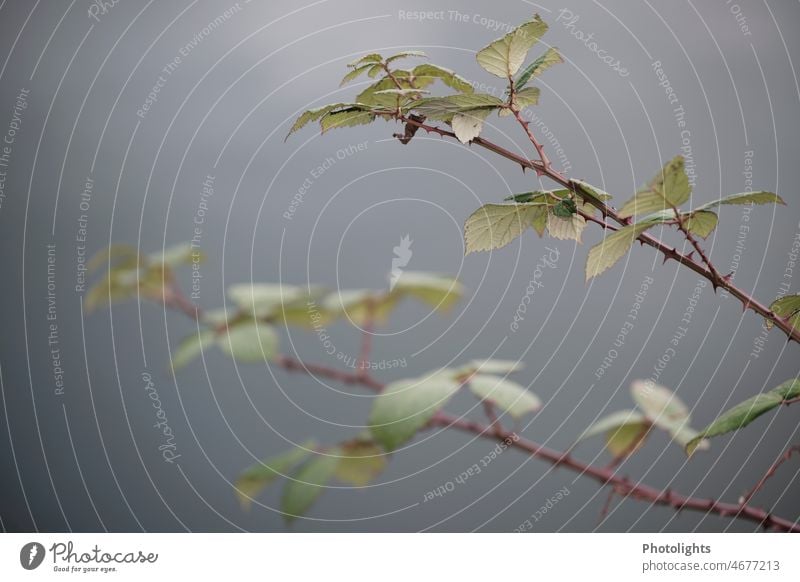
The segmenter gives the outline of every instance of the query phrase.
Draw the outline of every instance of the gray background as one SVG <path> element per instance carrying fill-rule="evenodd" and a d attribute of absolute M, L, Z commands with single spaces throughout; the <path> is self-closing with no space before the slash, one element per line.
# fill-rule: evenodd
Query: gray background
<path fill-rule="evenodd" d="M 739 2 L 752 35 L 744 35 L 727 2 L 455 2 L 249 2 L 183 59 L 143 121 L 135 115 L 163 67 L 230 3 L 120 1 L 96 22 L 87 17 L 89 2 L 9 1 L 0 4 L 0 131 L 5 134 L 19 89 L 31 90 L 13 150 L 0 217 L 2 248 L 2 411 L 0 418 L 0 517 L 5 530 L 283 531 L 278 486 L 266 492 L 250 512 L 241 511 L 229 484 L 246 465 L 312 436 L 325 443 L 350 438 L 364 423 L 371 403 L 368 393 L 257 365 L 240 366 L 215 351 L 172 378 L 167 348 L 192 330 L 192 322 L 152 304 L 125 303 L 81 317 L 81 295 L 74 290 L 80 194 L 87 175 L 95 179 L 88 226 L 88 247 L 93 252 L 113 241 L 138 245 L 145 253 L 189 239 L 205 176 L 217 178 L 201 246 L 206 253 L 200 303 L 207 308 L 221 306 L 226 285 L 247 280 L 321 283 L 332 288 L 384 287 L 394 248 L 405 233 L 414 239 L 410 269 L 457 272 L 470 292 L 451 314 L 429 316 L 428 307 L 404 302 L 375 343 L 374 359 L 407 358 L 409 367 L 379 374 L 386 381 L 491 354 L 528 364 L 518 378 L 545 401 L 545 409 L 521 429 L 524 435 L 557 448 L 567 447 L 598 414 L 630 407 L 629 382 L 650 376 L 686 308 L 697 277 L 671 263 L 660 267 L 652 250 L 641 249 L 587 287 L 582 277 L 586 251 L 601 238 L 597 228 L 588 227 L 582 244 L 539 240 L 530 232 L 502 251 L 463 257 L 461 224 L 479 204 L 538 186 L 534 177 L 479 149 L 420 135 L 408 147 L 388 138 L 397 128 L 384 123 L 318 136 L 311 128 L 283 143 L 290 121 L 306 107 L 352 98 L 357 87 L 337 88 L 346 63 L 365 52 L 416 48 L 472 80 L 497 85 L 474 61 L 474 51 L 502 34 L 480 23 L 480 16 L 515 25 L 537 9 L 552 26 L 544 41 L 559 47 L 568 62 L 544 74 L 539 115 L 562 145 L 574 175 L 604 186 L 621 203 L 681 148 L 681 133 L 651 64 L 659 59 L 685 111 L 698 175 L 696 202 L 744 190 L 745 151 L 753 150 L 754 187 L 780 192 L 789 206 L 754 208 L 736 281 L 767 302 L 778 292 L 800 217 L 798 83 L 792 63 L 799 53 L 797 3 Z M 373 487 L 330 489 L 294 531 L 512 531 L 564 486 L 571 493 L 534 525 L 534 530 L 752 531 L 755 525 L 625 501 L 598 527 L 598 514 L 607 494 L 590 481 L 509 450 L 449 495 L 421 504 L 426 492 L 453 480 L 491 450 L 491 443 L 450 431 L 419 439 L 395 456 Z M 749 356 L 762 321 L 706 287 L 692 325 L 660 379 L 692 406 L 696 426 L 703 426 L 722 409 L 798 373 L 798 348 L 773 331 L 758 358 Z M 733 438 L 715 439 L 711 450 L 688 460 L 659 433 L 619 471 L 653 485 L 735 501 L 797 436 L 797 411 L 789 408 L 763 418 Z M 57 314 L 66 384 L 64 396 L 55 396 L 47 340 L 47 243 L 57 246 Z M 765 486 L 757 501 L 788 517 L 799 516 L 796 461 Z M 182 456 L 175 465 L 162 461 L 153 410 L 140 378 L 151 372 Z M 707 243 L 721 270 L 730 270 L 743 211 L 730 206 L 721 212 L 722 226 Z M 655 279 L 633 331 L 604 377 L 595 377 L 646 275 Z M 547 269 L 518 333 L 508 328 L 546 244 L 560 253 L 556 269 Z M 336 163 L 315 182 L 290 222 L 281 216 L 312 169 L 342 148 L 363 142 L 366 150 Z M 581 17 L 576 25 L 631 71 L 622 79 L 555 19 L 563 7 Z M 333 365 L 312 332 L 284 329 L 282 351 Z M 485 134 L 518 151 L 527 146 L 511 121 L 493 119 Z M 338 350 L 355 355 L 360 336 L 343 322 L 329 328 Z M 598 438 L 577 449 L 579 458 L 605 464 L 608 458 Z M 443 21 L 417 22 L 401 19 L 398 11 L 445 10 Z M 449 404 L 450 410 L 481 418 L 465 393 Z M 450 9 L 468 15 L 465 24 L 450 18 Z"/>

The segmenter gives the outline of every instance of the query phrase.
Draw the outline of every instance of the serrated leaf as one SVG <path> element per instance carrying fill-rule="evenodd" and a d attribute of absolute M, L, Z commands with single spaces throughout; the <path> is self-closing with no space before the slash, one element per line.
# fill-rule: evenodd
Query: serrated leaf
<path fill-rule="evenodd" d="M 525 415 L 541 409 L 541 401 L 537 396 L 518 383 L 504 378 L 485 374 L 474 374 L 469 381 L 469 389 L 480 399 L 490 402 L 495 405 L 501 410 L 508 413 L 513 419 L 518 419 Z"/>
<path fill-rule="evenodd" d="M 655 176 L 648 186 L 641 190 L 619 210 L 619 214 L 622 218 L 637 215 L 645 215 L 660 211 L 668 210 L 681 205 L 689 199 L 691 192 L 691 186 L 684 167 L 684 160 L 683 156 L 677 156 L 665 165 L 661 172 Z"/>
<path fill-rule="evenodd" d="M 258 495 L 263 489 L 280 477 L 286 477 L 290 470 L 305 459 L 317 445 L 314 441 L 306 441 L 306 442 L 279 455 L 275 456 L 253 465 L 240 474 L 235 484 L 237 496 L 243 509 L 249 508 L 252 499 Z"/>
<path fill-rule="evenodd" d="M 530 79 L 539 75 L 549 68 L 557 64 L 563 63 L 563 59 L 555 47 L 551 47 L 542 55 L 522 71 L 516 82 L 516 88 L 523 88 Z"/>
<path fill-rule="evenodd" d="M 387 464 L 386 454 L 380 447 L 371 442 L 354 441 L 340 445 L 341 456 L 334 475 L 340 481 L 361 487 L 373 481 L 385 468 Z"/>
<path fill-rule="evenodd" d="M 340 86 L 343 86 L 353 80 L 365 73 L 370 69 L 371 65 L 365 65 L 354 69 L 345 75 L 341 81 Z"/>
<path fill-rule="evenodd" d="M 416 80 L 415 85 L 419 86 L 421 79 L 426 86 L 435 79 L 439 79 L 442 83 L 451 88 L 462 93 L 468 94 L 472 94 L 474 90 L 473 86 L 465 79 L 461 77 L 451 70 L 432 64 L 426 63 L 415 67 L 411 73 Z"/>
<path fill-rule="evenodd" d="M 285 514 L 284 519 L 289 522 L 303 515 L 316 500 L 323 491 L 325 486 L 334 475 L 340 461 L 338 449 L 332 449 L 323 454 L 318 455 L 304 463 L 285 486 L 281 501 L 281 511 Z"/>
<path fill-rule="evenodd" d="M 243 311 L 254 314 L 260 318 L 266 317 L 280 311 L 281 307 L 307 297 L 307 291 L 299 286 L 264 283 L 248 284 L 235 284 L 228 287 L 227 294 L 231 301 Z"/>
<path fill-rule="evenodd" d="M 466 254 L 473 252 L 497 249 L 507 245 L 520 235 L 532 222 L 537 216 L 538 209 L 544 207 L 534 203 L 527 203 L 523 204 L 487 204 L 475 211 L 467 220 L 465 224 L 465 236 Z"/>
<path fill-rule="evenodd" d="M 637 424 L 646 422 L 644 415 L 637 411 L 633 410 L 622 410 L 608 415 L 597 421 L 584 431 L 578 439 L 580 441 L 616 429 L 627 424 Z"/>
<path fill-rule="evenodd" d="M 201 330 L 197 333 L 193 333 L 182 340 L 172 355 L 172 368 L 174 372 L 182 368 L 199 355 L 210 345 L 215 341 L 216 333 L 212 330 Z"/>
<path fill-rule="evenodd" d="M 418 51 L 405 51 L 394 55 L 386 59 L 386 63 L 388 64 L 397 60 L 407 58 L 427 58 L 426 52 Z"/>
<path fill-rule="evenodd" d="M 349 108 L 339 111 L 337 111 L 326 114 L 320 121 L 321 130 L 323 134 L 331 129 L 356 126 L 368 124 L 375 120 L 376 114 L 371 111 L 360 108 Z"/>
<path fill-rule="evenodd" d="M 690 416 L 689 409 L 682 400 L 669 389 L 649 381 L 634 381 L 631 387 L 632 396 L 647 418 L 654 425 L 670 434 L 672 438 L 683 447 L 699 433 L 690 427 Z M 702 448 L 708 448 L 708 443 L 703 443 Z"/>
<path fill-rule="evenodd" d="M 721 205 L 732 205 L 753 203 L 757 205 L 770 204 L 778 204 L 785 205 L 785 201 L 778 195 L 770 192 L 762 191 L 746 192 L 729 195 L 717 200 L 699 206 L 696 210 L 704 210 Z"/>
<path fill-rule="evenodd" d="M 277 334 L 272 326 L 249 319 L 231 326 L 217 336 L 217 344 L 224 353 L 242 362 L 261 362 L 272 359 L 278 353 L 279 339 Z"/>
<path fill-rule="evenodd" d="M 487 108 L 467 111 L 462 113 L 458 113 L 454 115 L 451 123 L 455 134 L 459 141 L 465 144 L 471 141 L 480 135 L 486 117 L 491 113 L 492 109 Z"/>
<path fill-rule="evenodd" d="M 793 328 L 800 329 L 800 295 L 787 295 L 773 302 L 770 306 L 770 310 L 780 317 L 786 319 Z M 766 318 L 765 322 L 768 330 L 775 324 L 770 320 Z"/>
<path fill-rule="evenodd" d="M 305 111 L 298 117 L 288 132 L 287 137 L 302 128 L 309 123 L 320 119 L 332 111 L 354 105 L 349 103 L 336 103 Z"/>
<path fill-rule="evenodd" d="M 388 451 L 392 451 L 413 437 L 417 431 L 424 427 L 434 415 L 450 398 L 459 389 L 459 383 L 444 374 L 391 382 L 375 400 L 369 419 L 370 430 L 375 439 Z"/>
<path fill-rule="evenodd" d="M 521 110 L 529 106 L 538 104 L 540 93 L 539 87 L 528 87 L 516 92 L 514 96 L 514 103 L 518 110 Z"/>
<path fill-rule="evenodd" d="M 355 68 L 363 64 L 381 62 L 383 57 L 377 53 L 371 53 L 357 59 L 346 65 L 351 68 Z"/>
<path fill-rule="evenodd" d="M 586 268 L 586 277 L 587 281 L 607 270 L 626 254 L 638 236 L 656 224 L 656 222 L 648 222 L 634 224 L 620 229 L 605 237 L 603 241 L 590 249 L 587 259 Z"/>
<path fill-rule="evenodd" d="M 490 110 L 504 106 L 504 101 L 489 94 L 474 94 L 458 94 L 445 97 L 433 97 L 421 99 L 409 105 L 409 108 L 426 117 L 437 120 L 446 120 L 458 113 L 486 108 Z"/>
<path fill-rule="evenodd" d="M 713 232 L 717 225 L 718 221 L 718 217 L 714 212 L 702 210 L 691 213 L 684 222 L 685 228 L 690 232 L 705 239 Z"/>
<path fill-rule="evenodd" d="M 573 214 L 567 218 L 563 218 L 551 213 L 547 215 L 547 232 L 554 238 L 561 240 L 574 240 L 580 243 L 582 233 L 586 225 L 585 219 L 581 216 L 577 214 Z"/>
<path fill-rule="evenodd" d="M 630 455 L 641 447 L 649 433 L 650 427 L 649 423 L 644 422 L 640 423 L 628 423 L 606 432 L 606 449 L 616 458 L 626 457 Z"/>
<path fill-rule="evenodd" d="M 387 293 L 364 289 L 356 290 L 342 290 L 337 293 L 333 293 L 326 297 L 322 302 L 323 309 L 334 316 L 345 316 L 356 325 L 365 325 L 370 321 L 378 323 L 384 323 L 397 303 L 398 296 L 391 296 Z"/>
<path fill-rule="evenodd" d="M 508 374 L 522 370 L 525 366 L 524 362 L 517 360 L 503 360 L 493 359 L 479 360 L 470 361 L 464 368 L 465 370 L 476 371 L 483 374 Z"/>
<path fill-rule="evenodd" d="M 693 453 L 701 439 L 710 438 L 741 429 L 748 425 L 761 415 L 779 406 L 785 401 L 800 397 L 800 379 L 791 379 L 768 392 L 759 394 L 744 401 L 725 412 L 704 429 L 694 438 L 686 444 L 686 450 L 689 455 Z"/>
<path fill-rule="evenodd" d="M 506 78 L 515 75 L 526 59 L 529 49 L 533 47 L 547 30 L 547 26 L 536 14 L 532 21 L 526 22 L 503 37 L 495 41 L 477 53 L 476 57 L 479 64 L 488 72 L 499 77 Z"/>
<path fill-rule="evenodd" d="M 392 295 L 413 297 L 435 308 L 445 311 L 451 308 L 460 300 L 464 293 L 463 285 L 458 280 L 451 276 L 426 272 L 408 271 L 403 271 L 396 280 L 392 290 Z"/>

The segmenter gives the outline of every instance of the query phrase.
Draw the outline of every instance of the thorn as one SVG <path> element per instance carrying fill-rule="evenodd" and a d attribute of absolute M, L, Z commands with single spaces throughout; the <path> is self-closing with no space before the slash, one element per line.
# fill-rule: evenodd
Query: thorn
<path fill-rule="evenodd" d="M 661 265 L 666 264 L 666 263 L 671 257 L 669 255 L 665 254 L 664 253 L 664 257 Z"/>

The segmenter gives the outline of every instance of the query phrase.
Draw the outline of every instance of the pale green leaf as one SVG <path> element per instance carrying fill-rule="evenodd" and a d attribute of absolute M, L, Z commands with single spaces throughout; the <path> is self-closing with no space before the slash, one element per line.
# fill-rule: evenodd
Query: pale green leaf
<path fill-rule="evenodd" d="M 321 130 L 324 133 L 331 129 L 368 124 L 375 120 L 376 115 L 371 110 L 364 110 L 359 107 L 355 107 L 333 112 L 327 114 L 320 120 Z"/>
<path fill-rule="evenodd" d="M 373 481 L 385 468 L 387 464 L 386 453 L 378 446 L 371 442 L 355 441 L 340 445 L 341 456 L 335 472 L 336 479 L 357 486 L 364 486 Z"/>
<path fill-rule="evenodd" d="M 455 114 L 467 111 L 486 108 L 490 110 L 504 106 L 504 101 L 490 94 L 459 94 L 443 97 L 433 97 L 421 99 L 409 105 L 411 109 L 431 119 L 444 120 L 450 119 Z"/>
<path fill-rule="evenodd" d="M 563 63 L 563 59 L 555 47 L 551 47 L 542 55 L 522 71 L 516 82 L 517 89 L 523 88 L 530 79 L 539 75 L 549 68 L 557 64 Z"/>
<path fill-rule="evenodd" d="M 440 66 L 426 63 L 415 67 L 411 72 L 417 86 L 427 85 L 435 79 L 439 79 L 442 83 L 451 88 L 462 93 L 473 93 L 475 88 L 465 79 L 450 70 Z"/>
<path fill-rule="evenodd" d="M 526 59 L 529 49 L 533 47 L 547 30 L 547 26 L 536 14 L 532 21 L 525 23 L 478 52 L 476 56 L 479 64 L 488 72 L 499 77 L 508 78 L 515 75 Z"/>
<path fill-rule="evenodd" d="M 476 371 L 485 374 L 508 374 L 522 370 L 525 366 L 524 361 L 516 360 L 485 359 L 487 360 L 472 360 L 468 365 L 464 367 L 465 370 Z"/>
<path fill-rule="evenodd" d="M 721 205 L 756 204 L 756 205 L 771 204 L 778 204 L 785 205 L 784 200 L 776 194 L 764 191 L 758 191 L 754 192 L 746 192 L 729 195 L 717 200 L 699 206 L 696 210 L 704 210 Z"/>
<path fill-rule="evenodd" d="M 628 456 L 640 448 L 644 442 L 650 429 L 650 424 L 646 422 L 639 423 L 628 423 L 609 430 L 606 434 L 606 448 L 615 458 L 619 458 Z"/>
<path fill-rule="evenodd" d="M 197 333 L 193 333 L 182 340 L 172 355 L 172 368 L 174 372 L 182 368 L 199 355 L 210 345 L 215 341 L 215 332 L 212 330 L 201 330 Z"/>
<path fill-rule="evenodd" d="M 418 51 L 405 51 L 387 58 L 386 63 L 388 64 L 397 60 L 407 58 L 427 58 L 426 52 Z"/>
<path fill-rule="evenodd" d="M 217 336 L 217 344 L 224 353 L 242 362 L 260 362 L 271 359 L 277 354 L 279 342 L 278 335 L 272 326 L 249 319 L 231 326 Z"/>
<path fill-rule="evenodd" d="M 288 136 L 302 128 L 309 123 L 320 119 L 329 113 L 333 111 L 354 105 L 350 103 L 335 103 L 306 111 L 297 118 L 287 135 Z"/>
<path fill-rule="evenodd" d="M 184 265 L 191 265 L 195 262 L 203 262 L 205 258 L 202 252 L 198 250 L 194 250 L 189 243 L 183 243 L 164 249 L 162 252 L 152 253 L 147 257 L 148 264 L 155 265 L 163 265 L 167 267 L 174 268 Z"/>
<path fill-rule="evenodd" d="M 389 315 L 396 305 L 398 297 L 389 295 L 388 293 L 365 289 L 357 290 L 342 290 L 326 297 L 322 303 L 323 309 L 334 316 L 345 316 L 356 325 L 364 325 L 371 321 L 380 323 L 385 322 Z"/>
<path fill-rule="evenodd" d="M 646 422 L 644 415 L 637 411 L 633 410 L 622 410 L 608 415 L 599 420 L 589 427 L 578 439 L 580 441 L 616 429 L 627 424 L 637 424 Z"/>
<path fill-rule="evenodd" d="M 691 186 L 684 167 L 684 159 L 681 155 L 668 162 L 663 168 L 644 189 L 640 190 L 634 197 L 623 205 L 619 212 L 620 217 L 628 217 L 636 215 L 645 215 L 660 211 L 667 210 L 680 206 L 689 199 L 691 192 Z"/>
<path fill-rule="evenodd" d="M 691 455 L 697 447 L 701 439 L 710 438 L 740 429 L 748 425 L 761 415 L 779 406 L 786 401 L 800 397 L 800 379 L 791 379 L 768 392 L 759 394 L 744 401 L 725 412 L 704 429 L 693 439 L 686 444 L 687 454 Z"/>
<path fill-rule="evenodd" d="M 251 500 L 265 488 L 279 477 L 286 477 L 290 470 L 305 459 L 317 445 L 314 441 L 308 441 L 296 447 L 276 456 L 255 464 L 241 473 L 235 484 L 236 493 L 243 508 L 247 509 L 250 505 Z"/>
<path fill-rule="evenodd" d="M 507 245 L 520 235 L 527 228 L 532 225 L 532 221 L 538 216 L 539 209 L 543 207 L 535 203 L 526 203 L 524 204 L 487 204 L 475 211 L 467 220 L 465 224 L 465 237 L 466 253 L 497 249 Z"/>
<path fill-rule="evenodd" d="M 495 405 L 501 410 L 508 413 L 513 418 L 518 419 L 525 415 L 541 409 L 541 401 L 537 396 L 521 385 L 511 380 L 495 376 L 482 374 L 476 374 L 469 379 L 469 389 L 480 399 L 490 402 Z"/>
<path fill-rule="evenodd" d="M 656 222 L 648 222 L 634 224 L 620 229 L 605 237 L 602 242 L 593 247 L 589 252 L 586 265 L 586 281 L 600 274 L 612 266 L 627 253 L 639 235 L 656 224 Z"/>
<path fill-rule="evenodd" d="M 444 374 L 435 374 L 427 377 L 391 382 L 375 400 L 369 419 L 370 430 L 375 439 L 388 451 L 392 451 L 415 435 L 417 431 L 424 427 L 434 415 L 450 398 L 459 389 L 459 383 Z"/>
<path fill-rule="evenodd" d="M 341 81 L 340 86 L 342 86 L 357 78 L 364 73 L 366 73 L 370 69 L 371 65 L 364 65 L 354 69 L 345 75 Z"/>
<path fill-rule="evenodd" d="M 285 486 L 281 501 L 281 510 L 284 514 L 284 519 L 289 522 L 305 513 L 324 490 L 324 487 L 334 475 L 340 461 L 338 449 L 332 449 L 323 454 L 319 454 L 304 463 Z"/>
<path fill-rule="evenodd" d="M 400 296 L 405 295 L 415 298 L 435 308 L 445 311 L 451 308 L 460 300 L 464 293 L 464 286 L 452 276 L 426 272 L 403 271 L 395 281 L 392 290 L 392 294 Z"/>
<path fill-rule="evenodd" d="M 649 421 L 659 428 L 669 433 L 675 441 L 684 446 L 699 433 L 690 427 L 690 416 L 688 407 L 673 392 L 666 388 L 650 381 L 634 381 L 631 387 L 632 396 Z M 702 448 L 708 448 L 708 443 L 702 442 Z"/>
<path fill-rule="evenodd" d="M 774 301 L 770 306 L 770 310 L 781 318 L 788 320 L 789 324 L 795 329 L 800 329 L 800 295 L 788 295 Z M 771 320 L 766 319 L 765 322 L 768 329 L 774 325 Z"/>
<path fill-rule="evenodd" d="M 691 213 L 684 221 L 685 228 L 690 232 L 705 239 L 713 232 L 717 225 L 718 221 L 718 217 L 714 212 L 702 210 Z"/>
<path fill-rule="evenodd" d="M 308 291 L 302 287 L 298 286 L 265 283 L 245 284 L 230 285 L 227 291 L 228 296 L 235 305 L 245 312 L 254 314 L 261 319 L 280 312 L 282 307 L 292 304 L 310 296 Z"/>
<path fill-rule="evenodd" d="M 451 123 L 455 134 L 459 141 L 465 144 L 471 141 L 480 135 L 485 118 L 493 111 L 489 108 L 466 111 L 454 115 Z"/>
<path fill-rule="evenodd" d="M 371 53 L 357 59 L 346 65 L 351 68 L 355 68 L 367 63 L 373 64 L 376 63 L 380 63 L 382 60 L 382 56 L 377 53 Z"/>
<path fill-rule="evenodd" d="M 586 225 L 585 219 L 577 213 L 565 218 L 557 216 L 551 212 L 547 217 L 547 232 L 554 238 L 562 240 L 574 240 L 581 243 L 581 235 Z"/>

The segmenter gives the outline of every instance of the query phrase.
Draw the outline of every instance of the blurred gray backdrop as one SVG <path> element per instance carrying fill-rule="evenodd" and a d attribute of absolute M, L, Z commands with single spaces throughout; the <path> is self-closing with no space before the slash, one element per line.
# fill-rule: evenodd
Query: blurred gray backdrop
<path fill-rule="evenodd" d="M 6 141 L 0 212 L 2 251 L 0 518 L 7 531 L 283 531 L 279 485 L 264 493 L 247 513 L 240 508 L 230 484 L 245 466 L 311 437 L 325 443 L 350 438 L 363 427 L 372 401 L 367 392 L 261 365 L 239 365 L 213 349 L 173 378 L 167 350 L 195 328 L 189 320 L 151 303 L 128 302 L 85 315 L 76 272 L 82 229 L 88 254 L 112 243 L 129 243 L 148 253 L 191 238 L 197 213 L 204 211 L 199 305 L 219 308 L 228 284 L 253 280 L 352 288 L 386 287 L 394 248 L 405 234 L 413 240 L 409 269 L 457 273 L 469 292 L 450 314 L 433 313 L 420 303 L 404 302 L 375 339 L 374 360 L 406 358 L 407 366 L 378 373 L 386 381 L 484 356 L 523 360 L 527 368 L 516 377 L 546 402 L 541 413 L 520 423 L 520 433 L 554 448 L 567 448 L 598 415 L 633 406 L 628 389 L 632 379 L 652 377 L 696 291 L 697 277 L 643 248 L 587 286 L 583 272 L 586 253 L 602 234 L 589 226 L 581 243 L 538 239 L 531 231 L 500 252 L 463 256 L 462 223 L 480 204 L 540 186 L 536 178 L 478 148 L 419 134 L 407 147 L 390 138 L 400 128 L 383 122 L 320 136 L 310 128 L 283 142 L 291 121 L 305 108 L 353 98 L 359 85 L 338 88 L 346 63 L 367 52 L 418 49 L 492 92 L 498 83 L 475 63 L 474 52 L 536 11 L 551 24 L 545 42 L 558 47 L 567 61 L 543 75 L 537 128 L 558 167 L 603 187 L 621 203 L 683 147 L 696 172 L 696 202 L 752 188 L 778 191 L 787 207 L 722 208 L 720 229 L 706 243 L 722 271 L 736 270 L 736 282 L 768 302 L 785 286 L 799 290 L 791 253 L 800 229 L 798 79 L 800 5 L 788 2 L 527 2 L 255 1 L 7 1 L 0 4 L 0 131 Z M 512 531 L 564 487 L 570 492 L 532 526 L 535 531 L 753 531 L 755 525 L 617 499 L 604 523 L 597 523 L 607 492 L 579 476 L 509 450 L 449 494 L 423 504 L 425 493 L 451 481 L 491 451 L 491 442 L 451 431 L 425 434 L 391 458 L 388 470 L 368 488 L 332 487 L 291 531 Z M 725 408 L 797 374 L 799 349 L 776 331 L 762 338 L 762 320 L 706 286 L 686 332 L 658 377 L 693 408 L 694 425 L 703 426 Z M 736 501 L 797 436 L 797 409 L 785 408 L 691 459 L 658 433 L 619 472 L 656 486 Z M 756 501 L 788 518 L 800 515 L 796 461 L 770 481 Z M 143 374 L 151 375 L 181 456 L 172 463 L 164 461 Z M 282 330 L 282 352 L 336 366 L 310 331 Z M 546 246 L 558 252 L 556 266 L 546 269 L 517 332 L 511 323 Z M 484 134 L 517 151 L 528 151 L 519 127 L 494 117 Z M 360 335 L 343 322 L 328 329 L 338 352 L 356 355 Z M 647 278 L 653 279 L 625 344 L 613 345 Z M 576 448 L 579 458 L 602 464 L 610 460 L 598 438 Z M 449 410 L 480 419 L 481 411 L 465 393 L 450 403 Z M 288 220 L 284 215 L 305 181 L 309 187 Z M 64 390 L 55 386 L 53 349 L 57 349 Z M 215 190 L 202 208 L 203 184 L 211 176 Z M 185 289 L 191 284 L 191 271 L 179 272 Z"/>

